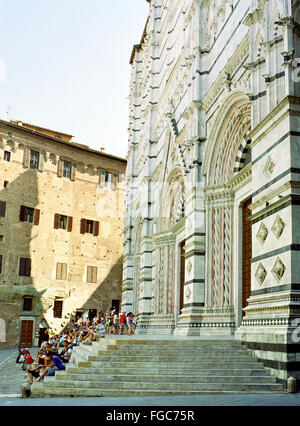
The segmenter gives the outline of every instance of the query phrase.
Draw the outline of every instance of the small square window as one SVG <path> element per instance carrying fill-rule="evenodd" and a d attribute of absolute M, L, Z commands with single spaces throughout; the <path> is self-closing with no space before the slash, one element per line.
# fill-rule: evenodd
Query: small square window
<path fill-rule="evenodd" d="M 3 186 L 4 188 L 8 188 L 9 186 L 9 181 L 4 181 L 4 185 Z"/>
<path fill-rule="evenodd" d="M 2 235 L 0 235 L 0 243 L 4 242 L 4 236 Z"/>
<path fill-rule="evenodd" d="M 4 161 L 10 162 L 11 158 L 11 153 L 8 151 L 4 151 L 4 158 L 3 156 Z"/>

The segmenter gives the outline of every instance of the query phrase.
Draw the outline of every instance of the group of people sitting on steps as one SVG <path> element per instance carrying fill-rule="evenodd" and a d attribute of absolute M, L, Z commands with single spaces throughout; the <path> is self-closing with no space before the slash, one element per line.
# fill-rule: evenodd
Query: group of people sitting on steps
<path fill-rule="evenodd" d="M 75 323 L 73 319 L 69 331 L 58 335 L 54 335 L 47 341 L 43 342 L 35 360 L 30 357 L 26 369 L 30 384 L 32 384 L 35 377 L 39 381 L 43 381 L 45 376 L 54 376 L 56 371 L 65 370 L 65 365 L 71 360 L 73 347 L 81 343 L 91 345 L 97 336 L 103 338 L 108 334 L 133 335 L 136 327 L 136 316 L 130 312 L 127 316 L 125 312 L 118 314 L 114 309 L 104 316 L 101 311 L 98 316 L 92 318 L 87 318 L 84 322 L 80 316 Z M 25 366 L 26 364 L 26 357 L 29 355 L 25 355 Z"/>

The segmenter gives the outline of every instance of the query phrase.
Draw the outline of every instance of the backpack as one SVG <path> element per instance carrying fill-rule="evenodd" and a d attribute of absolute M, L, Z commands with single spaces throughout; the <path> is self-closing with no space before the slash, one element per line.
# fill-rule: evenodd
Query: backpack
<path fill-rule="evenodd" d="M 31 356 L 30 354 L 29 354 L 25 356 L 25 364 L 32 364 L 34 361 Z"/>

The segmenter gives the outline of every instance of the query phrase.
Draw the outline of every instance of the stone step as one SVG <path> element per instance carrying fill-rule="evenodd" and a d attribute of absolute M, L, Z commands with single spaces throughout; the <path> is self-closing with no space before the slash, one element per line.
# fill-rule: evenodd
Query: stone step
<path fill-rule="evenodd" d="M 96 346 L 88 345 L 83 345 L 79 347 L 96 355 L 109 355 L 113 357 L 117 357 L 121 354 L 128 356 L 149 356 L 149 350 L 156 355 L 160 355 L 169 356 L 174 355 L 174 353 L 179 354 L 184 353 L 190 356 L 202 355 L 209 356 L 214 356 L 226 353 L 227 356 L 247 355 L 248 354 L 247 350 L 241 349 L 230 349 L 223 351 L 219 349 L 211 350 L 200 350 L 192 348 L 188 349 L 188 352 L 186 349 L 182 352 L 178 351 L 174 352 L 171 348 L 167 350 L 162 348 L 153 350 L 149 348 L 147 349 L 137 349 L 133 348 L 124 350 L 118 349 L 114 349 L 108 350 L 102 349 Z M 74 347 L 74 351 L 78 350 L 78 347 Z"/>
<path fill-rule="evenodd" d="M 185 354 L 186 353 L 178 354 L 179 353 L 174 354 L 174 352 L 169 355 L 156 355 L 154 351 L 147 354 L 147 358 L 150 362 L 170 360 L 171 361 L 194 362 L 198 361 L 200 362 L 208 359 L 215 362 L 222 361 L 230 361 L 234 362 L 247 361 L 253 361 L 253 357 L 245 353 L 237 356 L 231 355 L 224 355 L 224 353 L 214 354 L 209 355 L 204 354 L 190 355 L 189 353 Z M 113 356 L 112 357 L 110 353 L 101 355 L 101 352 L 92 350 L 92 347 L 87 346 L 85 347 L 81 346 L 74 349 L 74 355 L 77 354 L 81 355 L 84 358 L 89 361 L 93 361 L 102 360 L 100 361 L 112 360 L 116 361 L 123 362 L 129 361 L 134 362 L 144 361 L 146 356 L 145 354 L 141 356 L 129 356 L 126 352 L 120 351 L 118 355 Z"/>
<path fill-rule="evenodd" d="M 249 356 L 232 357 L 228 356 L 212 356 L 208 358 L 207 356 L 196 356 L 192 357 L 184 355 L 180 356 L 147 356 L 126 356 L 112 357 L 109 355 L 105 355 L 101 356 L 84 354 L 83 356 L 89 361 L 115 362 L 126 363 L 130 362 L 134 363 L 139 362 L 143 362 L 147 359 L 147 363 L 153 363 L 157 362 L 162 363 L 171 362 L 176 362 L 187 363 L 192 364 L 200 362 L 205 362 L 209 359 L 210 362 L 218 363 L 221 362 L 234 362 L 238 363 L 243 362 L 250 362 L 254 360 Z"/>
<path fill-rule="evenodd" d="M 63 373 L 65 374 L 56 375 L 56 380 L 58 381 L 62 380 L 72 382 L 80 381 L 95 382 L 108 382 L 112 383 L 129 382 L 139 382 L 156 383 L 156 384 L 169 382 L 170 380 L 174 383 L 182 383 L 182 382 L 191 384 L 196 383 L 272 383 L 276 383 L 275 377 L 265 375 L 258 376 L 238 375 L 234 376 L 214 375 L 193 375 L 189 376 L 181 375 L 162 375 L 143 375 L 125 374 L 106 375 L 104 374 L 85 374 L 81 373 L 75 374 Z"/>
<path fill-rule="evenodd" d="M 162 347 L 165 349 L 177 350 L 198 349 L 208 350 L 215 349 L 242 349 L 247 349 L 241 343 L 237 342 L 225 343 L 222 341 L 196 341 L 192 340 L 187 342 L 177 343 L 163 340 L 158 343 L 157 341 L 149 342 L 145 343 L 138 340 L 133 341 L 129 342 L 128 341 L 116 340 L 109 342 L 105 339 L 101 340 L 97 340 L 93 342 L 93 346 L 97 346 L 102 347 L 109 346 L 112 350 L 115 346 L 121 349 L 133 349 L 131 348 L 140 349 L 138 348 L 146 349 L 152 347 L 161 351 Z"/>
<path fill-rule="evenodd" d="M 186 347 L 193 346 L 211 345 L 226 346 L 234 346 L 241 347 L 242 343 L 234 340 L 220 340 L 216 339 L 216 340 L 209 339 L 205 340 L 193 339 L 189 340 L 185 339 L 162 339 L 148 340 L 136 339 L 132 336 L 125 338 L 117 338 L 115 339 L 107 337 L 104 339 L 97 338 L 97 342 L 94 343 L 103 344 L 115 344 L 119 345 L 123 347 L 125 345 L 129 346 L 134 344 L 139 345 L 155 346 L 168 345 L 171 347 L 178 346 Z"/>
<path fill-rule="evenodd" d="M 159 390 L 161 389 L 153 390 L 118 390 L 118 392 L 108 389 L 73 388 L 66 391 L 66 389 L 57 387 L 55 388 L 47 388 L 41 384 L 34 383 L 31 389 L 31 397 L 35 398 L 74 397 L 146 397 L 169 396 L 187 396 L 208 395 L 231 394 L 268 394 L 271 392 L 280 393 L 284 393 L 282 387 L 276 387 L 266 388 L 265 386 L 257 387 L 256 388 L 247 386 L 237 389 L 236 384 L 232 390 L 219 390 L 219 389 L 211 391 L 207 390 L 196 391 L 170 390 Z"/>
<path fill-rule="evenodd" d="M 67 374 L 92 374 L 107 375 L 121 375 L 130 374 L 142 376 L 149 375 L 155 376 L 159 376 L 163 375 L 168 377 L 173 376 L 180 374 L 184 375 L 185 377 L 194 376 L 195 372 L 192 370 L 181 368 L 180 370 L 176 369 L 166 369 L 154 368 L 145 370 L 144 368 L 138 369 L 139 368 L 130 367 L 123 369 L 101 367 L 103 368 L 85 367 L 79 367 L 68 365 L 66 369 Z M 197 370 L 197 375 L 210 376 L 240 376 L 238 375 L 247 376 L 264 376 L 268 375 L 266 371 L 263 367 L 250 369 L 246 368 L 240 369 L 218 369 L 214 368 L 210 369 L 201 369 Z"/>
<path fill-rule="evenodd" d="M 173 340 L 165 340 L 117 339 L 106 338 L 97 341 L 90 345 L 81 344 L 74 348 L 71 362 L 66 365 L 66 370 L 56 373 L 55 377 L 46 377 L 44 383 L 33 383 L 32 388 L 32 397 L 77 396 L 106 397 L 129 396 L 142 396 L 193 395 L 221 393 L 256 393 L 283 392 L 283 386 L 277 383 L 275 378 L 264 369 L 263 364 L 252 357 L 244 346 L 233 341 L 215 341 Z"/>
<path fill-rule="evenodd" d="M 283 392 L 283 385 L 266 383 L 256 384 L 257 383 L 225 384 L 213 383 L 194 386 L 189 384 L 185 390 L 183 384 L 174 384 L 170 383 L 168 387 L 163 386 L 159 388 L 156 383 L 154 389 L 149 388 L 145 383 L 143 387 L 138 383 L 131 383 L 130 388 L 127 383 L 121 384 L 115 389 L 96 386 L 91 386 L 90 383 L 83 382 L 73 382 L 71 387 L 67 381 L 63 387 L 64 382 L 59 382 L 59 387 L 54 381 L 44 382 L 42 389 L 36 382 L 31 387 L 32 397 L 39 396 L 42 392 L 44 396 L 53 396 L 58 395 L 66 397 L 69 396 L 84 396 L 99 397 L 104 396 L 116 397 L 129 396 L 153 396 L 157 395 L 164 396 L 171 395 L 182 396 L 195 395 L 205 393 L 243 393 L 256 393 Z"/>
<path fill-rule="evenodd" d="M 247 387 L 254 389 L 260 388 L 263 386 L 269 390 L 279 388 L 281 386 L 270 382 L 254 383 L 249 383 L 246 379 L 237 383 L 212 382 L 208 383 L 204 382 L 200 383 L 173 382 L 110 382 L 106 381 L 96 382 L 91 381 L 87 382 L 83 381 L 72 381 L 72 387 L 98 389 L 109 389 L 117 391 L 120 389 L 131 390 L 171 390 L 194 391 L 208 390 L 213 391 L 217 389 L 226 390 L 246 390 Z M 45 387 L 57 387 L 69 389 L 70 387 L 70 382 L 66 381 L 60 381 L 59 383 L 56 381 L 45 381 Z"/>

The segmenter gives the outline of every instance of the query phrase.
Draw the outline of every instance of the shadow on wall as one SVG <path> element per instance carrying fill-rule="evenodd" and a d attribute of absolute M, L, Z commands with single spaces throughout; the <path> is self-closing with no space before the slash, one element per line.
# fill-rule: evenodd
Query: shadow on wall
<path fill-rule="evenodd" d="M 0 226 L 0 256 L 2 256 L 2 266 L 0 276 L 0 317 L 4 322 L 6 330 L 1 333 L 0 348 L 22 346 L 29 347 L 35 344 L 36 340 L 43 328 L 59 328 L 54 332 L 60 332 L 71 321 L 71 316 L 75 317 L 77 311 L 88 311 L 92 309 L 105 311 L 111 308 L 112 300 L 121 300 L 122 275 L 123 265 L 121 256 L 114 262 L 114 255 L 98 259 L 97 264 L 103 261 L 104 271 L 95 284 L 90 284 L 82 281 L 82 259 L 79 254 L 77 259 L 73 252 L 74 248 L 81 246 L 82 236 L 76 231 L 68 233 L 67 231 L 49 232 L 53 227 L 53 219 L 58 205 L 47 205 L 47 199 L 41 194 L 46 194 L 51 184 L 51 177 L 48 173 L 28 168 L 18 178 L 8 183 L 0 192 L 0 199 L 2 203 L 0 209 Z M 53 275 L 53 271 L 56 266 L 57 258 L 63 255 L 73 259 L 70 276 L 66 281 L 57 281 Z M 54 310 L 54 302 L 62 298 L 64 307 L 62 317 L 52 322 Z M 0 162 L 5 169 L 2 176 L 9 176 L 10 167 L 15 167 L 13 163 Z M 76 209 L 76 201 L 71 188 L 68 200 L 73 204 L 72 208 Z M 93 255 L 89 255 L 89 261 L 93 260 Z M 74 289 L 73 281 L 77 282 Z M 52 185 L 55 191 L 59 190 Z"/>
<path fill-rule="evenodd" d="M 3 187 L 0 193 L 1 208 L 0 221 L 0 250 L 1 262 L 0 285 L 0 313 L 2 321 L 2 326 L 0 342 L 0 348 L 7 347 L 14 347 L 23 339 L 23 343 L 29 345 L 38 324 L 38 320 L 43 314 L 41 299 L 44 291 L 38 291 L 35 287 L 32 271 L 35 257 L 32 253 L 31 247 L 32 241 L 37 237 L 37 228 L 40 218 L 40 211 L 37 207 L 39 204 L 37 178 L 38 171 L 34 169 L 28 169 L 16 179 L 10 182 L 2 179 L 9 175 L 9 168 L 15 166 L 11 163 L 3 164 L 4 172 L 0 181 Z M 30 310 L 34 309 L 34 313 Z"/>

